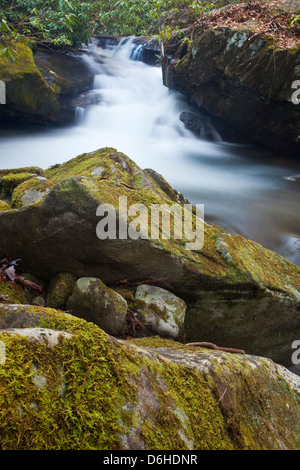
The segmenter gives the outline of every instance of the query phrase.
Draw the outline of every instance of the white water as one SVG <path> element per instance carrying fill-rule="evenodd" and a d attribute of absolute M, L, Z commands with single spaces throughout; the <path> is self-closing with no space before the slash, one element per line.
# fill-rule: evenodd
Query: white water
<path fill-rule="evenodd" d="M 295 263 L 300 264 L 300 218 L 299 211 L 300 181 L 289 177 L 300 173 L 299 165 L 272 158 L 259 149 L 222 142 L 216 132 L 216 142 L 210 142 L 197 138 L 185 128 L 179 117 L 182 111 L 190 109 L 184 97 L 178 93 L 171 92 L 163 86 L 161 68 L 148 66 L 140 62 L 128 60 L 134 47 L 131 40 L 115 49 L 105 50 L 94 48 L 82 58 L 95 73 L 95 83 L 93 92 L 99 103 L 77 111 L 77 126 L 39 131 L 7 131 L 0 133 L 0 168 L 9 168 L 36 165 L 45 169 L 54 164 L 63 162 L 82 153 L 108 146 L 125 153 L 142 168 L 151 168 L 162 174 L 173 187 L 181 191 L 193 203 L 204 203 L 206 219 L 222 225 L 232 231 L 243 235 L 279 252 Z"/>

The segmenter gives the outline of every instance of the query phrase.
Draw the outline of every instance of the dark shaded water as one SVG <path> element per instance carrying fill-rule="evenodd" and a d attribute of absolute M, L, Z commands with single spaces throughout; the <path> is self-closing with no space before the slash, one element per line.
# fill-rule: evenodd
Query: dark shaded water
<path fill-rule="evenodd" d="M 178 93 L 170 91 L 163 86 L 160 68 L 129 60 L 132 47 L 130 40 L 123 47 L 112 50 L 92 49 L 93 54 L 87 54 L 82 58 L 95 71 L 95 84 L 93 92 L 98 103 L 83 110 L 78 108 L 78 122 L 74 127 L 44 130 L 22 130 L 0 131 L 0 168 L 8 168 L 35 165 L 45 168 L 57 163 L 61 163 L 82 153 L 92 151 L 105 146 L 113 147 L 129 156 L 142 168 L 151 168 L 162 174 L 172 186 L 183 193 L 193 203 L 205 204 L 205 221 L 221 224 L 230 231 L 241 234 L 283 255 L 300 266 L 300 163 L 286 155 L 279 157 L 255 147 L 225 143 L 216 135 L 216 142 L 209 142 L 196 137 L 185 128 L 179 117 L 182 111 L 190 109 L 184 97 Z"/>

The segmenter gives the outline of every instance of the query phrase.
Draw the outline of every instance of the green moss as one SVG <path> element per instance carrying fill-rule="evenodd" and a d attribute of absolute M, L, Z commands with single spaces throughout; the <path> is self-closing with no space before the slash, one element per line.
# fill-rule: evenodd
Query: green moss
<path fill-rule="evenodd" d="M 0 79 L 5 81 L 6 85 L 7 99 L 7 113 L 12 117 L 21 113 L 25 113 L 25 115 L 35 115 L 37 119 L 46 117 L 52 121 L 59 109 L 59 91 L 56 87 L 48 85 L 44 79 L 40 71 L 36 68 L 32 51 L 28 45 L 26 40 L 13 41 L 8 44 L 13 52 L 15 59 L 14 61 L 1 54 L 1 51 L 8 45 L 0 43 Z"/>
<path fill-rule="evenodd" d="M 41 193 L 46 193 L 49 189 L 53 187 L 53 183 L 47 180 L 36 178 L 30 178 L 17 186 L 14 190 L 12 194 L 12 207 L 16 208 L 20 208 L 23 204 L 22 202 L 22 198 L 27 191 L 32 190 Z"/>
<path fill-rule="evenodd" d="M 0 201 L 0 211 L 2 211 L 11 210 L 11 209 L 10 205 L 6 202 L 4 201 Z"/>
<path fill-rule="evenodd" d="M 4 196 L 11 196 L 15 188 L 19 185 L 32 177 L 32 174 L 28 173 L 24 172 L 26 173 L 9 173 L 3 176 L 0 181 L 0 187 L 1 195 Z"/>
<path fill-rule="evenodd" d="M 59 309 L 65 308 L 67 300 L 72 293 L 77 277 L 69 273 L 60 273 L 51 280 L 49 285 L 46 299 L 46 303 L 47 307 Z"/>
<path fill-rule="evenodd" d="M 21 286 L 14 283 L 12 283 L 7 280 L 4 280 L 0 282 L 0 295 L 7 295 L 8 297 L 8 302 L 11 304 L 26 304 L 28 299 L 25 293 L 25 292 Z"/>

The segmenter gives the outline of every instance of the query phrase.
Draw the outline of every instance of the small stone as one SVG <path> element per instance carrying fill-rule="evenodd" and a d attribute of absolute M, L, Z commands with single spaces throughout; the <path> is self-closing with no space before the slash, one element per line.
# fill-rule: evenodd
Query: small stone
<path fill-rule="evenodd" d="M 48 290 L 46 300 L 46 306 L 51 308 L 62 309 L 65 307 L 68 297 L 72 294 L 73 290 L 77 277 L 72 274 L 68 273 L 59 273 L 51 279 Z"/>
<path fill-rule="evenodd" d="M 106 286 L 99 278 L 85 277 L 77 280 L 72 294 L 67 301 L 67 309 L 73 314 L 93 322 L 109 334 L 118 336 L 124 334 L 126 329 L 127 303 L 122 296 Z"/>
<path fill-rule="evenodd" d="M 45 300 L 42 296 L 39 296 L 35 297 L 32 301 L 32 305 L 41 306 L 45 306 Z"/>
<path fill-rule="evenodd" d="M 150 326 L 153 332 L 163 336 L 168 336 L 173 338 L 177 338 L 182 330 L 184 322 L 187 305 L 184 301 L 165 289 L 159 287 L 148 285 L 141 285 L 137 288 L 135 298 L 141 300 L 145 303 L 145 308 L 142 309 L 141 316 L 142 320 L 146 325 Z"/>

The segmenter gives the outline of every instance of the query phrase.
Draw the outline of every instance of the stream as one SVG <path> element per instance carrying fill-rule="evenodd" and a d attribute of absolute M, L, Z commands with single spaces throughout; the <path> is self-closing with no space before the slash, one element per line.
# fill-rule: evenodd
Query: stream
<path fill-rule="evenodd" d="M 78 107 L 76 124 L 72 126 L 46 129 L 26 129 L 0 130 L 0 169 L 13 168 L 36 165 L 45 169 L 54 164 L 62 163 L 82 153 L 90 152 L 103 147 L 113 147 L 127 155 L 143 169 L 151 168 L 163 175 L 168 182 L 194 204 L 205 204 L 205 221 L 221 225 L 233 233 L 237 233 L 281 254 L 296 264 L 300 266 L 300 164 L 288 155 L 279 156 L 256 146 L 241 144 L 232 144 L 224 141 L 212 126 L 213 141 L 198 137 L 185 128 L 179 117 L 183 111 L 191 111 L 191 107 L 184 96 L 163 86 L 161 68 L 147 65 L 139 60 L 132 60 L 134 46 L 131 38 L 116 47 L 101 49 L 94 45 L 81 57 L 94 72 L 93 104 L 84 109 Z"/>

